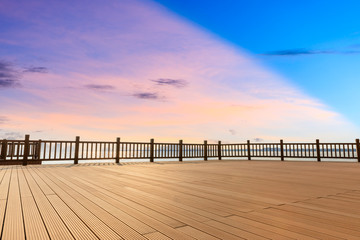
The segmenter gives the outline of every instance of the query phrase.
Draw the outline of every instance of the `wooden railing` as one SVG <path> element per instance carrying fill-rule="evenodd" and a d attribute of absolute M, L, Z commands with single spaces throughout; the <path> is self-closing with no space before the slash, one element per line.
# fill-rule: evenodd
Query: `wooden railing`
<path fill-rule="evenodd" d="M 360 144 L 358 139 L 353 143 L 322 143 L 318 140 L 313 143 L 285 143 L 281 139 L 279 143 L 251 143 L 248 139 L 247 143 L 229 144 L 222 144 L 220 140 L 217 144 L 209 144 L 205 141 L 200 144 L 193 144 L 185 143 L 181 140 L 177 143 L 155 143 L 153 138 L 148 142 L 121 142 L 119 137 L 114 142 L 96 141 L 80 141 L 80 137 L 76 137 L 75 141 L 35 140 L 30 140 L 30 135 L 25 135 L 25 140 L 0 140 L 0 164 L 20 164 L 24 165 L 31 164 L 40 164 L 44 161 L 56 161 L 71 160 L 76 164 L 81 160 L 97 160 L 114 159 L 116 163 L 120 163 L 120 159 L 149 159 L 151 163 L 156 159 L 177 159 L 182 162 L 184 158 L 193 159 L 202 159 L 206 160 L 215 158 L 220 160 L 226 158 L 244 158 L 250 160 L 253 158 L 278 158 L 283 161 L 287 158 L 304 159 L 308 158 L 320 161 L 327 158 L 338 159 L 354 159 L 360 162 Z"/>

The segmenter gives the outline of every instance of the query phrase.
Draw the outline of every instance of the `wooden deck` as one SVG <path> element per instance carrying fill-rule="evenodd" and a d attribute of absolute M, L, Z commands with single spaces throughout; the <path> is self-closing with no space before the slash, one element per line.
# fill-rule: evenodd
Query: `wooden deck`
<path fill-rule="evenodd" d="M 155 240 L 170 239 L 202 239 L 206 240 L 217 239 L 327 239 L 360 239 L 360 163 L 254 161 L 208 161 L 204 162 L 116 164 L 92 164 L 41 166 L 2 166 L 0 172 L 0 222 L 2 239 L 151 239 Z"/>

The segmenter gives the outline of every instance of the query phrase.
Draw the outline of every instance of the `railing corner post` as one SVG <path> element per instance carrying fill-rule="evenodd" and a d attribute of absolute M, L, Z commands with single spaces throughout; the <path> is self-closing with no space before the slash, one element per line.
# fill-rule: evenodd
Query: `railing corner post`
<path fill-rule="evenodd" d="M 1 160 L 6 160 L 7 156 L 7 140 L 5 139 L 3 139 L 2 143 L 1 154 L 0 156 Z"/>
<path fill-rule="evenodd" d="M 117 137 L 116 142 L 116 163 L 119 163 L 120 161 L 120 137 Z"/>
<path fill-rule="evenodd" d="M 207 161 L 208 159 L 208 153 L 207 148 L 208 150 L 207 140 L 204 140 L 204 161 Z"/>
<path fill-rule="evenodd" d="M 150 142 L 150 162 L 154 162 L 154 139 L 151 139 Z"/>
<path fill-rule="evenodd" d="M 24 149 L 23 160 L 23 166 L 27 166 L 28 162 L 29 151 L 30 147 L 29 141 L 30 137 L 30 135 L 26 134 L 28 135 L 25 135 Z"/>
<path fill-rule="evenodd" d="M 76 136 L 75 147 L 75 153 L 74 160 L 74 164 L 78 164 L 79 156 L 80 139 L 80 136 Z"/>
<path fill-rule="evenodd" d="M 251 149 L 250 140 L 247 140 L 247 146 L 248 156 L 248 160 L 251 160 Z"/>
<path fill-rule="evenodd" d="M 182 162 L 183 160 L 183 140 L 179 140 L 179 151 L 178 149 L 179 153 L 179 161 Z"/>
<path fill-rule="evenodd" d="M 317 161 L 320 162 L 321 161 L 320 152 L 320 143 L 319 139 L 316 139 L 316 147 L 317 157 Z"/>
<path fill-rule="evenodd" d="M 281 161 L 284 161 L 284 150 L 283 139 L 280 140 L 280 145 L 281 157 Z"/>
<path fill-rule="evenodd" d="M 359 139 L 356 139 L 356 143 L 357 157 L 357 161 L 360 162 L 360 144 Z"/>
<path fill-rule="evenodd" d="M 218 141 L 218 160 L 222 160 L 222 156 L 221 155 L 222 151 L 221 148 L 222 144 L 221 146 L 221 141 Z"/>

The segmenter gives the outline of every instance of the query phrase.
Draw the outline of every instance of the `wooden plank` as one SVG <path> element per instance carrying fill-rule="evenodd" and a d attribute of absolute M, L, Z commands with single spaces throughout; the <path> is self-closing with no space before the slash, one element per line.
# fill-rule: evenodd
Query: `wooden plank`
<path fill-rule="evenodd" d="M 359 239 L 360 213 L 357 206 L 360 201 L 360 169 L 357 165 L 350 163 L 249 161 L 212 161 L 192 163 L 186 162 L 181 163 L 161 164 L 148 163 L 126 164 L 119 165 L 108 163 L 70 165 L 13 167 L 0 168 L 0 220 L 4 227 L 3 237 L 15 237 L 21 228 L 26 239 L 82 239 L 96 237 L 109 239 L 107 232 L 113 232 L 112 239 L 207 239 L 211 238 L 226 239 L 330 239 Z M 9 227 L 11 222 L 20 223 L 20 228 Z M 244 213 L 245 208 L 251 212 Z M 8 215 L 9 211 L 16 213 Z"/>
<path fill-rule="evenodd" d="M 256 236 L 261 236 L 267 238 L 281 240 L 286 240 L 293 239 L 293 238 L 285 236 L 273 231 L 273 229 L 269 228 L 270 227 L 265 228 L 260 224 L 256 222 L 252 222 L 247 220 L 248 219 L 243 219 L 239 218 L 235 221 L 229 217 L 225 218 L 222 218 L 217 221 L 213 221 L 205 222 L 211 226 L 217 227 L 225 225 L 233 227 L 241 231 L 241 235 L 238 236 L 243 236 L 249 239 L 252 239 L 252 235 L 256 235 L 255 239 L 259 237 Z M 224 230 L 225 229 L 229 229 L 225 226 Z M 244 233 L 244 232 L 248 232 L 249 233 Z M 231 230 L 229 231 L 233 231 L 235 230 Z"/>
<path fill-rule="evenodd" d="M 180 227 L 176 229 L 196 239 L 201 240 L 217 240 L 221 238 L 217 238 L 199 230 L 194 228 L 190 226 L 183 226 L 185 227 Z M 226 237 L 225 235 L 224 237 Z M 244 239 L 243 237 L 242 239 Z"/>
<path fill-rule="evenodd" d="M 22 208 L 21 204 L 19 186 L 18 179 L 17 170 L 13 168 L 11 172 L 9 191 L 7 202 L 6 211 L 3 228 L 2 239 L 9 239 L 13 240 L 20 239 L 25 239 L 25 231 L 23 221 Z"/>
<path fill-rule="evenodd" d="M 242 217 L 238 216 L 232 216 L 227 218 L 235 222 L 242 223 L 268 231 L 277 234 L 282 235 L 288 238 L 293 239 L 312 240 L 316 239 L 316 238 L 306 235 L 300 233 L 294 232 L 291 230 L 286 229 L 279 227 L 275 224 L 272 224 L 268 222 L 259 221 L 252 219 Z"/>
<path fill-rule="evenodd" d="M 46 181 L 48 185 L 64 202 L 87 226 L 93 232 L 101 239 L 118 239 L 121 237 L 117 234 L 89 210 L 77 201 L 69 194 L 56 185 L 53 181 L 58 181 L 57 179 L 53 179 L 47 178 Z M 34 169 L 33 174 L 39 174 L 39 172 Z"/>
<path fill-rule="evenodd" d="M 359 237 L 352 235 L 348 230 L 347 234 L 345 229 L 337 229 L 333 226 L 329 229 L 329 225 L 326 226 L 315 223 L 304 221 L 299 220 L 301 219 L 296 218 L 296 219 L 292 218 L 287 215 L 283 216 L 276 214 L 280 211 L 274 210 L 265 210 L 257 212 L 252 212 L 251 215 L 267 218 L 271 218 L 272 220 L 298 227 L 303 229 L 312 231 L 312 236 L 314 236 L 323 239 L 336 239 L 341 238 L 345 239 L 354 240 L 359 239 Z"/>
<path fill-rule="evenodd" d="M 170 240 L 172 239 L 163 234 L 159 232 L 152 232 L 154 233 L 149 233 L 144 235 L 147 239 L 152 240 Z"/>
<path fill-rule="evenodd" d="M 97 191 L 92 191 L 98 196 L 105 200 L 113 205 L 123 209 L 126 212 L 135 216 L 137 216 L 143 220 L 141 221 L 143 221 L 149 224 L 155 229 L 159 230 L 160 231 L 165 235 L 170 237 L 173 239 L 185 240 L 190 238 L 185 235 L 180 233 L 171 227 L 170 227 L 163 223 L 141 212 L 139 212 L 126 208 L 126 205 L 120 204 L 119 206 L 119 201 L 118 203 L 115 196 L 115 199 L 108 196 L 104 194 L 97 193 Z M 126 239 L 130 239 L 128 235 Z M 92 211 L 94 211 L 94 208 L 92 208 Z M 125 234 L 128 232 L 122 232 Z"/>
<path fill-rule="evenodd" d="M 227 239 L 239 239 L 235 236 L 233 236 L 227 233 L 210 227 L 205 224 L 203 224 L 185 216 L 178 214 L 174 212 L 175 213 L 171 213 L 171 217 L 172 216 L 183 222 L 192 226 L 196 227 L 196 228 L 212 234 L 216 236 L 221 238 L 224 237 Z M 156 206 L 155 205 L 151 205 L 147 204 L 152 208 L 156 208 Z M 99 191 L 101 190 L 99 189 L 98 189 Z M 136 200 L 139 201 L 139 200 L 140 199 Z M 145 208 L 141 209 L 144 210 L 144 209 Z"/>
<path fill-rule="evenodd" d="M 34 199 L 30 189 L 26 181 L 25 177 L 21 168 L 17 169 L 19 182 L 21 201 L 22 206 L 25 230 L 26 239 L 30 240 L 33 239 L 35 240 L 40 239 L 50 239 L 39 211 L 37 207 Z"/>
<path fill-rule="evenodd" d="M 84 223 L 57 195 L 50 195 L 47 197 L 52 205 L 64 222 L 73 235 L 75 239 L 98 239 L 98 238 Z"/>
<path fill-rule="evenodd" d="M 301 214 L 279 210 L 280 209 L 269 208 L 258 212 L 261 213 L 271 215 L 270 216 L 284 219 L 289 222 L 293 222 L 299 226 L 303 226 L 308 229 L 314 229 L 315 231 L 326 232 L 334 236 L 338 236 L 340 238 L 352 239 L 356 238 L 360 238 L 360 232 L 356 231 L 346 228 L 338 226 L 337 222 L 327 219 L 323 219 L 327 221 L 320 221 L 323 220 L 318 218 L 316 219 L 312 219 Z M 330 230 L 329 228 L 330 224 L 332 226 Z"/>
<path fill-rule="evenodd" d="M 35 202 L 38 208 L 44 222 L 49 235 L 51 239 L 61 239 L 65 240 L 74 238 L 66 226 L 57 213 L 48 200 L 35 181 L 29 171 L 33 170 L 25 167 L 23 170 L 24 174 L 35 200 Z"/>
<path fill-rule="evenodd" d="M 98 197 L 94 193 L 97 189 L 90 188 L 83 186 L 78 183 L 82 188 L 63 178 L 58 175 L 51 175 L 57 178 L 63 183 L 68 186 L 61 185 L 67 192 L 71 192 L 73 196 L 80 194 L 116 217 L 120 220 L 125 222 L 132 228 L 142 234 L 150 233 L 155 231 L 154 229 L 142 222 L 133 217 L 133 214 L 128 214 L 122 210 L 120 210 L 125 208 L 125 206 L 121 205 L 118 206 L 120 207 L 116 207 L 103 200 L 103 198 Z M 122 231 L 130 231 L 130 229 L 122 229 Z M 77 199 L 80 200 L 80 198 Z"/>
<path fill-rule="evenodd" d="M 206 222 L 204 223 L 213 227 L 227 232 L 233 234 L 237 236 L 240 236 L 246 239 L 259 240 L 264 240 L 269 238 L 257 234 L 234 227 L 223 223 L 211 220 L 211 221 Z"/>
<path fill-rule="evenodd" d="M 0 239 L 3 233 L 3 229 L 2 227 L 4 222 L 6 210 L 7 201 L 9 189 L 11 173 L 12 166 L 11 168 L 6 169 L 0 185 L 0 228 L 1 226 L 0 233 Z"/>
<path fill-rule="evenodd" d="M 300 214 L 302 219 L 303 218 L 304 218 L 310 221 L 323 223 L 329 225 L 331 224 L 337 226 L 353 230 L 358 230 L 360 225 L 360 219 L 358 218 L 354 218 L 326 212 L 297 206 L 291 205 L 282 205 L 275 208 L 286 212 L 285 214 L 288 215 L 292 214 L 296 214 L 296 217 L 299 217 Z"/>

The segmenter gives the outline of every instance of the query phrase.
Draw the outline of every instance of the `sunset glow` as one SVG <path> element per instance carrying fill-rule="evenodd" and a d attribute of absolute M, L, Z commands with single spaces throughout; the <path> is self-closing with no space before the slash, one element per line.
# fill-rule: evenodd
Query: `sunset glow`
<path fill-rule="evenodd" d="M 221 38 L 153 1 L 145 0 L 108 0 L 105 5 L 102 1 L 45 1 L 5 0 L 0 2 L 0 20 L 7 24 L 1 24 L 0 47 L 0 138 L 21 138 L 28 133 L 32 138 L 53 139 L 72 139 L 79 135 L 84 139 L 112 140 L 118 137 L 128 140 L 148 141 L 151 137 L 159 141 L 201 141 L 206 139 L 210 141 L 239 142 L 249 139 L 253 141 L 277 141 L 281 138 L 290 141 L 312 141 L 316 138 L 332 141 L 353 140 L 359 132 L 358 126 L 314 96 L 310 95 L 277 72 L 264 65 L 250 52 Z"/>

